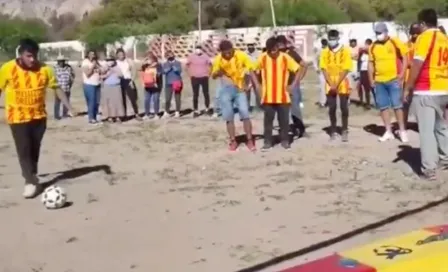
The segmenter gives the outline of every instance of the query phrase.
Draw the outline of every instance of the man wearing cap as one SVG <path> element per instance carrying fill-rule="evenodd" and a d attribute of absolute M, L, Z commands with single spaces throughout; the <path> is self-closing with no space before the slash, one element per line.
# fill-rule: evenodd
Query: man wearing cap
<path fill-rule="evenodd" d="M 404 78 L 408 64 L 408 49 L 406 45 L 397 38 L 393 38 L 389 36 L 387 26 L 383 21 L 374 25 L 374 30 L 377 39 L 372 45 L 369 50 L 369 63 L 368 68 L 369 78 L 375 91 L 376 103 L 386 129 L 385 133 L 378 140 L 382 142 L 395 139 L 392 129 L 389 110 L 393 108 L 399 128 L 399 136 L 401 141 L 405 143 L 408 142 L 408 138 L 404 122 L 402 91 Z"/>
<path fill-rule="evenodd" d="M 57 62 L 54 68 L 56 77 L 60 88 L 66 95 L 68 100 L 70 100 L 71 87 L 72 87 L 75 78 L 75 74 L 73 68 L 66 62 L 66 58 L 62 55 L 57 56 Z M 61 100 L 55 95 L 54 110 L 54 117 L 57 121 L 61 119 Z M 62 118 L 66 118 L 69 117 L 68 112 L 68 108 L 62 105 Z"/>

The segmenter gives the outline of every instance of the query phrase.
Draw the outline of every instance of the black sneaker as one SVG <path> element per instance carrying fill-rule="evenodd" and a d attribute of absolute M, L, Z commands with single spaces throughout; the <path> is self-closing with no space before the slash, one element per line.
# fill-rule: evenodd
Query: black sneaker
<path fill-rule="evenodd" d="M 290 149 L 291 147 L 289 143 L 290 142 L 282 142 L 281 145 L 284 149 Z"/>
<path fill-rule="evenodd" d="M 335 132 L 332 132 L 330 135 L 330 140 L 332 141 L 337 140 L 338 136 L 339 135 Z"/>
<path fill-rule="evenodd" d="M 348 140 L 348 131 L 343 131 L 341 137 L 342 142 L 348 142 L 349 138 Z"/>
<path fill-rule="evenodd" d="M 272 144 L 268 143 L 264 143 L 264 144 L 261 149 L 261 151 L 268 151 L 272 148 Z"/>
<path fill-rule="evenodd" d="M 193 115 L 193 119 L 194 118 L 200 117 L 198 116 L 200 115 L 198 111 L 194 111 Z"/>

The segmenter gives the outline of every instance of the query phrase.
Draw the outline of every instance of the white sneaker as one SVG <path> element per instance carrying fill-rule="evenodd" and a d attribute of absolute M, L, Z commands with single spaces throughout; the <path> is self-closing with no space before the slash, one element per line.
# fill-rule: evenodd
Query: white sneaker
<path fill-rule="evenodd" d="M 410 142 L 409 141 L 408 136 L 406 131 L 400 131 L 399 133 L 399 137 L 401 141 L 401 142 L 406 143 Z"/>
<path fill-rule="evenodd" d="M 180 112 L 178 112 L 176 111 L 174 115 L 175 118 L 179 118 L 180 116 Z"/>
<path fill-rule="evenodd" d="M 149 116 L 145 115 L 145 116 L 141 119 L 145 121 L 149 120 Z"/>
<path fill-rule="evenodd" d="M 171 115 L 167 112 L 163 112 L 165 113 L 162 115 L 162 118 L 169 118 L 170 116 Z"/>
<path fill-rule="evenodd" d="M 38 187 L 36 185 L 32 184 L 26 184 L 24 188 L 23 197 L 26 198 L 31 198 L 35 197 L 38 192 Z"/>
<path fill-rule="evenodd" d="M 213 113 L 212 118 L 218 118 L 218 116 L 219 118 L 218 113 Z"/>
<path fill-rule="evenodd" d="M 383 134 L 384 135 L 377 139 L 381 142 L 384 142 L 389 140 L 393 140 L 395 138 L 392 132 L 388 131 L 387 131 Z"/>

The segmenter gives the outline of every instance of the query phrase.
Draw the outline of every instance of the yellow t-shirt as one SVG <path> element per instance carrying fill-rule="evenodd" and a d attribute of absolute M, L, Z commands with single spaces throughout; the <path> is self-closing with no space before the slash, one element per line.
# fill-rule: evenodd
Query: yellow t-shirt
<path fill-rule="evenodd" d="M 382 43 L 377 41 L 372 44 L 369 49 L 369 61 L 373 62 L 374 68 L 374 80 L 381 83 L 388 82 L 397 79 L 398 75 L 401 73 L 402 69 L 406 69 L 406 67 L 402 67 L 402 58 L 406 57 L 409 50 L 405 43 L 400 40 L 396 38 L 389 38 L 386 42 Z"/>
<path fill-rule="evenodd" d="M 322 50 L 320 57 L 320 69 L 325 71 L 329 77 L 331 82 L 335 84 L 338 82 L 342 74 L 348 72 L 352 71 L 353 66 L 352 64 L 351 49 L 345 46 L 341 46 L 340 48 L 333 50 L 328 47 Z M 339 85 L 338 92 L 340 94 L 350 94 L 350 83 L 347 77 L 346 77 L 343 82 Z M 326 93 L 328 93 L 330 89 L 330 85 L 326 82 Z"/>
<path fill-rule="evenodd" d="M 243 91 L 245 80 L 245 76 L 247 72 L 255 70 L 255 65 L 252 61 L 250 57 L 244 52 L 239 50 L 235 50 L 234 55 L 230 60 L 227 60 L 222 57 L 221 53 L 214 59 L 212 67 L 212 75 L 220 70 L 222 70 L 227 77 L 231 79 L 231 80 L 240 91 Z"/>
<path fill-rule="evenodd" d="M 415 44 L 414 54 L 414 58 L 424 62 L 415 85 L 414 94 L 437 95 L 444 95 L 448 94 L 448 38 L 439 29 L 428 29 L 419 35 Z"/>
<path fill-rule="evenodd" d="M 0 69 L 0 88 L 5 94 L 5 111 L 7 123 L 14 124 L 25 123 L 34 120 L 45 118 L 47 115 L 45 108 L 45 97 L 47 88 L 57 88 L 58 84 L 52 68 L 44 64 L 41 64 L 40 68 L 34 71 L 26 70 L 19 65 L 15 59 L 2 65 Z"/>

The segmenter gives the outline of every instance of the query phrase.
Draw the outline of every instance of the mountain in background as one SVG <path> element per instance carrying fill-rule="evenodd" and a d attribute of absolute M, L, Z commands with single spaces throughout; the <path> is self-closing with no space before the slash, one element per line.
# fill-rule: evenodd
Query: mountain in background
<path fill-rule="evenodd" d="M 55 16 L 59 16 L 64 14 L 71 13 L 75 15 L 77 19 L 81 19 L 87 13 L 99 7 L 101 3 L 101 0 L 0 0 L 0 13 L 12 16 L 16 16 L 24 18 L 38 18 L 48 23 L 50 19 Z"/>

